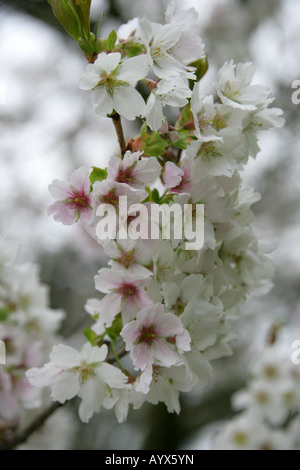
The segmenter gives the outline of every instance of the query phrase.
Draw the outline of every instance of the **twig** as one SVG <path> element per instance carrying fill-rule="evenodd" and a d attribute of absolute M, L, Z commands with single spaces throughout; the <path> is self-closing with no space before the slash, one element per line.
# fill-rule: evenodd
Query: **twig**
<path fill-rule="evenodd" d="M 58 409 L 64 405 L 58 402 L 54 402 L 26 428 L 18 434 L 11 440 L 5 443 L 0 444 L 0 450 L 13 450 L 19 445 L 26 442 L 29 437 L 40 428 L 53 413 Z M 118 354 L 119 359 L 128 353 L 125 349 L 125 344 L 123 347 L 119 349 Z M 106 362 L 112 364 L 116 363 L 116 359 L 114 355 L 108 355 Z"/>
<path fill-rule="evenodd" d="M 181 157 L 182 151 L 183 150 L 179 148 L 177 154 L 177 163 L 179 163 Z"/>
<path fill-rule="evenodd" d="M 126 151 L 126 144 L 125 140 L 122 126 L 121 122 L 121 118 L 119 114 L 118 113 L 114 113 L 116 114 L 111 115 L 112 120 L 115 127 L 115 128 L 119 143 L 122 156 L 123 157 Z"/>
<path fill-rule="evenodd" d="M 54 402 L 26 428 L 21 432 L 14 437 L 11 441 L 4 443 L 0 446 L 0 450 L 13 450 L 19 445 L 27 441 L 28 438 L 43 425 L 48 418 L 59 408 L 63 405 L 58 402 Z"/>

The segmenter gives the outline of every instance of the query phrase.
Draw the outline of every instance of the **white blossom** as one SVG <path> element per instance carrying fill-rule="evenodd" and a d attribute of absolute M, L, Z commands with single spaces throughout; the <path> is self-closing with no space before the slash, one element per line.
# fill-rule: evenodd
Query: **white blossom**
<path fill-rule="evenodd" d="M 121 61 L 121 54 L 118 52 L 109 53 L 101 52 L 94 64 L 88 64 L 86 74 L 81 78 L 80 87 L 83 90 L 93 90 L 93 100 L 95 104 L 95 112 L 101 116 L 105 116 L 111 114 L 115 111 L 129 120 L 133 120 L 137 116 L 144 115 L 145 104 L 143 98 L 135 88 L 136 83 L 146 76 L 148 71 L 147 59 L 145 55 L 141 55 Z"/>

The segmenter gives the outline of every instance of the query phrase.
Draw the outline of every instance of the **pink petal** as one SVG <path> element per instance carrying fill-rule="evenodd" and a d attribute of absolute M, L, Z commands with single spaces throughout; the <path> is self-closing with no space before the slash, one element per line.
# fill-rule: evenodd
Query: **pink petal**
<path fill-rule="evenodd" d="M 146 344 L 144 343 L 140 343 L 132 349 L 131 354 L 132 359 L 135 366 L 143 370 L 148 366 L 152 364 L 153 362 L 153 354 L 152 347 L 150 347 Z"/>
<path fill-rule="evenodd" d="M 153 354 L 156 360 L 157 360 L 163 365 L 166 367 L 169 367 L 178 363 L 180 359 L 178 355 L 166 341 L 162 339 L 158 339 L 153 345 L 153 350 L 154 348 Z"/>
<path fill-rule="evenodd" d="M 123 280 L 122 278 L 116 270 L 112 270 L 108 268 L 102 268 L 99 272 L 99 274 L 95 276 L 95 286 L 98 291 L 105 293 L 109 293 L 114 289 L 115 289 L 121 284 Z"/>
<path fill-rule="evenodd" d="M 182 178 L 184 175 L 184 171 L 172 162 L 166 162 L 165 169 L 165 186 L 168 188 L 172 188 L 178 186 L 181 182 Z"/>

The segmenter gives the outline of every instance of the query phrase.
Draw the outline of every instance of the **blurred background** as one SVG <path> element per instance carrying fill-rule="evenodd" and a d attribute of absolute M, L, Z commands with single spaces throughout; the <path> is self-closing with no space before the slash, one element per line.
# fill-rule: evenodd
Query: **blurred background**
<path fill-rule="evenodd" d="M 31 444 L 35 448 L 100 449 L 206 449 L 210 429 L 232 415 L 230 400 L 232 393 L 244 384 L 247 363 L 264 342 L 268 331 L 274 323 L 285 324 L 286 347 L 290 348 L 293 340 L 300 339 L 300 117 L 300 105 L 292 104 L 292 83 L 300 78 L 300 0 L 182 0 L 175 3 L 179 9 L 194 6 L 200 15 L 194 30 L 204 39 L 209 61 L 209 70 L 203 81 L 202 92 L 212 93 L 217 71 L 226 60 L 255 62 L 257 66 L 256 80 L 270 86 L 275 97 L 274 106 L 283 108 L 286 124 L 283 129 L 262 133 L 260 143 L 261 151 L 255 161 L 251 160 L 243 173 L 245 184 L 253 186 L 263 197 L 253 208 L 256 218 L 255 226 L 262 243 L 276 247 L 272 254 L 276 269 L 273 289 L 266 297 L 249 299 L 236 326 L 240 337 L 234 344 L 235 354 L 230 358 L 216 361 L 214 379 L 208 390 L 197 389 L 181 397 L 182 411 L 179 416 L 167 413 L 164 406 L 144 405 L 141 410 L 130 413 L 126 423 L 119 425 L 112 412 L 105 411 L 95 416 L 88 425 L 81 424 L 71 404 L 59 418 L 64 434 L 63 443 L 56 442 L 51 421 Z M 57 22 L 47 0 L 0 0 L 0 213 L 1 235 L 19 240 L 22 244 L 21 261 L 38 263 L 41 270 L 41 279 L 51 287 L 51 308 L 64 308 L 67 314 L 61 333 L 72 343 L 82 345 L 84 338 L 79 332 L 89 323 L 84 309 L 85 299 L 95 296 L 93 277 L 106 261 L 100 250 L 81 229 L 79 225 L 66 227 L 47 216 L 47 207 L 52 201 L 48 192 L 48 184 L 54 179 L 68 179 L 71 172 L 81 165 L 103 166 L 118 147 L 111 121 L 95 116 L 91 101 L 78 85 L 87 63 L 76 44 L 69 38 Z M 103 37 L 133 17 L 146 15 L 150 20 L 162 22 L 168 0 L 92 0 L 92 18 L 95 24 L 104 12 L 98 36 Z M 126 138 L 132 136 L 135 130 L 130 123 L 125 123 Z"/>

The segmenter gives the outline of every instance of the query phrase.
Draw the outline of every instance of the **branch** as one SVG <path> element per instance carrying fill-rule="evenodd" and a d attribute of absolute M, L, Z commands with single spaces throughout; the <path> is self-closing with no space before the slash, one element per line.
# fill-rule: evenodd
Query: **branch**
<path fill-rule="evenodd" d="M 8 442 L 0 444 L 0 450 L 13 450 L 19 445 L 26 442 L 29 437 L 41 427 L 41 426 L 45 424 L 46 420 L 58 409 L 64 405 L 58 402 L 54 402 L 26 428 L 21 432 L 14 437 L 13 439 Z M 108 355 L 106 362 L 110 364 L 113 364 L 117 361 L 113 355 Z M 120 358 L 127 354 L 127 351 L 125 349 L 125 344 L 118 352 L 118 355 Z"/>
<path fill-rule="evenodd" d="M 18 434 L 10 441 L 1 445 L 0 446 L 0 450 L 13 450 L 19 445 L 27 441 L 28 438 L 42 426 L 45 422 L 56 410 L 63 405 L 58 402 L 54 402 L 26 428 Z"/>
<path fill-rule="evenodd" d="M 126 151 L 126 144 L 125 140 L 122 126 L 121 122 L 121 118 L 119 114 L 117 113 L 114 114 L 110 116 L 112 120 L 115 127 L 116 132 L 118 139 L 122 156 L 123 158 Z"/>

